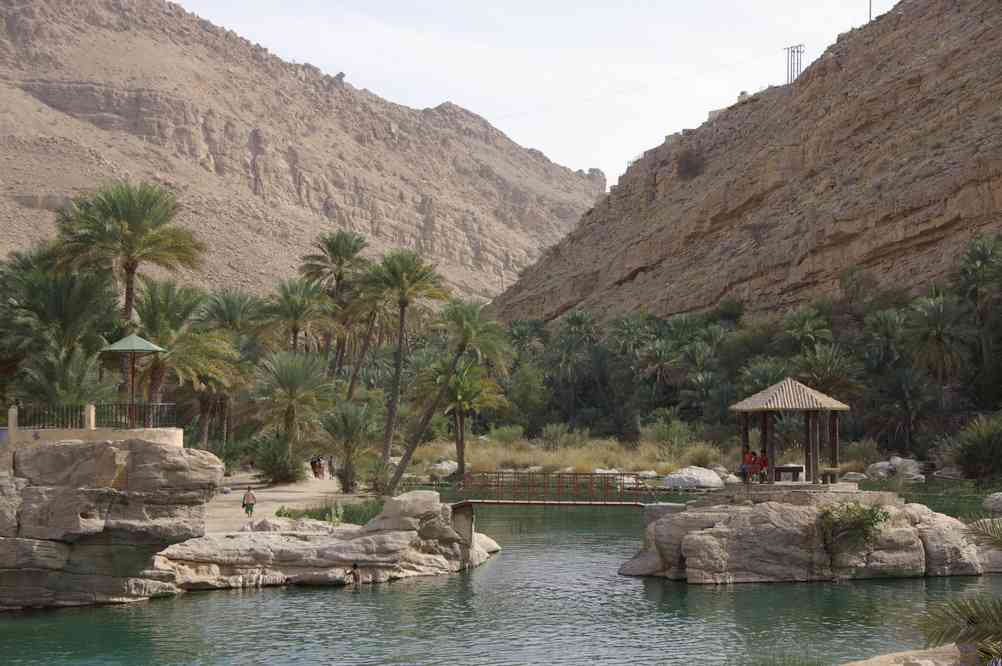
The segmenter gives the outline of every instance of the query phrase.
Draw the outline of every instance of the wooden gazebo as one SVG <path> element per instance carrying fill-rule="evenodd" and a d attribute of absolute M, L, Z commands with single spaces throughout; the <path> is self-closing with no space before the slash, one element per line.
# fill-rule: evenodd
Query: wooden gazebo
<path fill-rule="evenodd" d="M 743 451 L 749 447 L 749 433 L 752 413 L 760 414 L 760 431 L 761 443 L 773 468 L 777 459 L 772 429 L 774 414 L 782 412 L 798 412 L 804 414 L 805 432 L 804 441 L 805 463 L 805 480 L 821 484 L 820 467 L 822 432 L 822 415 L 827 413 L 827 436 L 829 467 L 836 468 L 839 464 L 839 412 L 849 411 L 850 407 L 791 378 L 787 379 L 731 406 L 730 410 L 742 414 L 741 440 Z M 774 484 L 777 476 L 771 469 L 767 481 Z"/>

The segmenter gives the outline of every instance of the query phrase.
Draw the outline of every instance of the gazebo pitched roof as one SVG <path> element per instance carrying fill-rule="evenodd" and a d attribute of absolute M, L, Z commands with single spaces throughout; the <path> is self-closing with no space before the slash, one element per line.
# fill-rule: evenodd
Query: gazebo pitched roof
<path fill-rule="evenodd" d="M 781 382 L 770 387 L 730 407 L 730 411 L 743 412 L 790 411 L 850 411 L 849 406 L 807 386 L 791 378 L 787 378 Z"/>
<path fill-rule="evenodd" d="M 102 349 L 102 353 L 158 353 L 168 351 L 134 334 L 132 334 Z"/>

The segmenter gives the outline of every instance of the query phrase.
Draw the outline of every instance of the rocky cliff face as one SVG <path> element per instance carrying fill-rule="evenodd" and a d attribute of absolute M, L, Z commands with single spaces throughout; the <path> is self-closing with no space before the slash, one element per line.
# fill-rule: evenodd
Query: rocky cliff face
<path fill-rule="evenodd" d="M 709 308 L 728 298 L 743 300 L 752 310 L 786 308 L 835 291 L 839 274 L 849 266 L 861 266 L 886 285 L 921 287 L 946 275 L 967 240 L 980 233 L 1002 231 L 1002 57 L 1002 8 L 996 0 L 903 0 L 894 10 L 864 28 L 844 35 L 792 85 L 769 89 L 740 102 L 697 129 L 672 136 L 638 160 L 570 236 L 546 252 L 496 304 L 501 317 L 553 319 L 578 306 L 607 318 L 641 308 L 660 316 Z"/>
<path fill-rule="evenodd" d="M 208 284 L 261 288 L 292 270 L 298 257 L 320 232 L 348 228 L 369 237 L 374 254 L 396 246 L 416 249 L 434 261 L 462 294 L 490 296 L 503 288 L 546 247 L 566 234 L 605 188 L 605 177 L 597 170 L 575 172 L 550 162 L 540 151 L 521 148 L 480 117 L 450 103 L 422 111 L 399 106 L 350 85 L 342 73 L 331 77 L 312 66 L 285 63 L 264 49 L 161 0 L 0 0 L 0 252 L 52 235 L 51 212 L 72 196 L 114 177 L 153 179 L 178 190 L 185 208 L 182 222 L 196 230 L 211 246 L 207 270 L 193 278 Z"/>
<path fill-rule="evenodd" d="M 71 442 L 41 445 L 12 453 L 14 475 L 0 475 L 0 610 L 131 602 L 179 592 L 170 574 L 153 570 L 154 556 L 166 546 L 204 535 L 205 507 L 223 476 L 223 464 L 209 452 L 132 440 L 113 442 Z"/>

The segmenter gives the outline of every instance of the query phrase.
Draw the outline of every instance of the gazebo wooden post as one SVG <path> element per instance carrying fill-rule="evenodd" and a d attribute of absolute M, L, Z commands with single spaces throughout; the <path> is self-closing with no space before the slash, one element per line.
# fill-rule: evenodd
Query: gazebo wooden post
<path fill-rule="evenodd" d="M 840 455 L 839 448 L 840 442 L 839 425 L 840 415 L 833 411 L 829 413 L 829 443 L 830 449 L 831 467 L 838 468 L 840 464 Z"/>
<path fill-rule="evenodd" d="M 750 437 L 749 433 L 750 429 L 750 415 L 745 411 L 742 415 L 741 438 L 741 450 L 742 456 L 745 454 L 749 447 L 750 443 L 749 444 Z"/>
<path fill-rule="evenodd" d="M 764 410 L 761 414 L 760 447 L 766 451 L 771 460 L 772 443 L 771 430 L 771 413 Z M 774 483 L 774 475 L 770 474 L 768 478 L 768 483 Z"/>
<path fill-rule="evenodd" d="M 811 482 L 817 484 L 821 484 L 821 412 L 811 412 L 811 465 L 812 467 Z"/>
<path fill-rule="evenodd" d="M 812 426 L 811 428 L 812 415 L 810 411 L 804 411 L 804 439 L 803 443 L 804 453 L 804 481 L 809 483 L 812 479 L 812 473 L 813 469 L 812 462 L 812 455 L 813 451 L 812 444 Z"/>

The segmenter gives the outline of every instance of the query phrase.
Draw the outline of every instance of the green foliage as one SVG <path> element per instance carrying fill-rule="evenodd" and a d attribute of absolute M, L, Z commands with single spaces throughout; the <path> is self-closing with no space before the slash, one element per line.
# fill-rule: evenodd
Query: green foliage
<path fill-rule="evenodd" d="M 847 444 L 843 445 L 841 458 L 846 461 L 859 462 L 865 465 L 869 465 L 875 462 L 882 460 L 884 456 L 879 451 L 877 442 L 872 439 L 868 438 L 858 441 L 850 442 Z"/>
<path fill-rule="evenodd" d="M 525 432 L 523 427 L 518 425 L 511 425 L 509 426 L 502 426 L 491 428 L 488 434 L 489 439 L 498 443 L 508 445 L 525 438 Z"/>
<path fill-rule="evenodd" d="M 322 504 L 299 509 L 282 506 L 276 510 L 275 515 L 280 518 L 301 519 L 312 519 L 331 523 L 335 525 L 345 524 L 364 525 L 381 513 L 385 502 L 380 498 L 373 498 L 358 502 L 340 502 L 329 498 Z"/>
<path fill-rule="evenodd" d="M 819 530 L 826 548 L 831 554 L 853 546 L 870 546 L 879 533 L 881 527 L 891 516 L 883 507 L 863 505 L 857 502 L 849 502 L 826 506 L 819 512 L 818 521 Z"/>
<path fill-rule="evenodd" d="M 263 481 L 272 484 L 300 482 L 305 478 L 306 474 L 303 461 L 291 450 L 287 441 L 275 434 L 261 435 L 253 442 L 254 462 L 258 477 Z"/>
<path fill-rule="evenodd" d="M 927 646 L 937 646 L 952 642 L 961 643 L 977 643 L 984 659 L 1002 659 L 1002 599 L 986 597 L 962 597 L 952 599 L 931 606 L 919 624 L 926 638 Z"/>
<path fill-rule="evenodd" d="M 954 460 L 969 478 L 982 479 L 1002 477 L 1002 413 L 989 417 L 981 416 L 972 421 L 955 437 Z"/>

